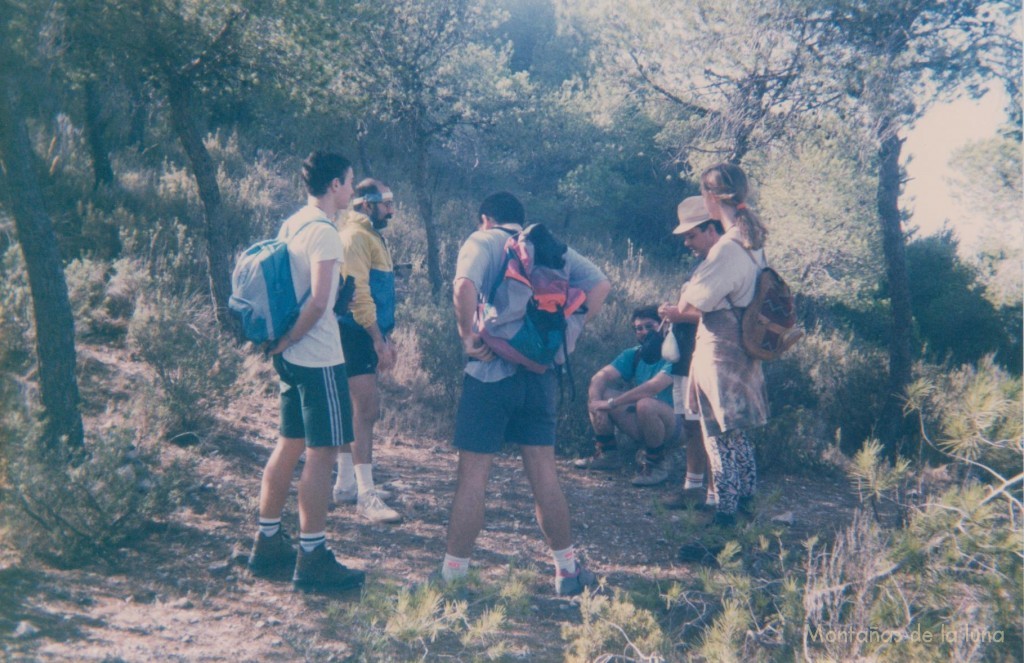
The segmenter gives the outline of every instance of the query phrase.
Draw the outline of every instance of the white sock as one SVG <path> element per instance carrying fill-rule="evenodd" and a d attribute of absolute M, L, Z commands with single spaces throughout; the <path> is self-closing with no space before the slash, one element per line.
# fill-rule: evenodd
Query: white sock
<path fill-rule="evenodd" d="M 717 493 L 708 492 L 705 504 L 708 506 L 717 506 L 719 501 Z"/>
<path fill-rule="evenodd" d="M 443 561 L 442 570 L 442 577 L 445 582 L 450 582 L 456 579 L 464 577 L 468 573 L 469 565 L 469 558 L 458 558 L 446 553 Z"/>
<path fill-rule="evenodd" d="M 704 483 L 704 473 L 693 473 L 687 472 L 685 476 L 684 490 L 686 490 L 702 488 Z"/>
<path fill-rule="evenodd" d="M 556 571 L 563 576 L 570 576 L 576 574 L 577 566 L 576 558 L 573 545 L 567 548 L 559 551 L 552 551 L 553 556 L 556 567 Z"/>
<path fill-rule="evenodd" d="M 337 473 L 335 488 L 342 490 L 350 490 L 355 486 L 356 482 L 351 452 L 341 452 L 338 454 Z"/>
<path fill-rule="evenodd" d="M 373 464 L 358 464 L 354 466 L 356 483 L 358 488 L 359 495 L 374 491 L 373 468 Z"/>
<path fill-rule="evenodd" d="M 271 537 L 277 534 L 280 529 L 281 520 L 280 518 L 272 519 L 260 517 L 259 520 L 259 533 L 266 537 Z"/>
<path fill-rule="evenodd" d="M 324 530 L 318 533 L 300 533 L 300 546 L 304 552 L 311 552 L 318 546 L 326 543 L 326 534 Z"/>

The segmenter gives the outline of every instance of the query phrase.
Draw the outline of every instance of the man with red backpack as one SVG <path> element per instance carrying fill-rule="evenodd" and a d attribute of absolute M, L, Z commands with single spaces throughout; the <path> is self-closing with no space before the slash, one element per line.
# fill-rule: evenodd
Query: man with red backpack
<path fill-rule="evenodd" d="M 477 322 L 477 311 L 504 276 L 507 265 L 506 244 L 523 230 L 525 212 L 519 200 L 507 191 L 489 195 L 479 207 L 479 227 L 460 248 L 454 283 L 454 301 L 458 330 L 468 360 L 456 420 L 454 445 L 458 450 L 457 484 L 449 520 L 446 552 L 440 576 L 445 583 L 466 575 L 475 541 L 483 525 L 487 480 L 494 456 L 506 440 L 518 445 L 534 496 L 538 523 L 553 554 L 556 567 L 556 594 L 563 596 L 575 595 L 596 584 L 596 576 L 577 562 L 571 540 L 569 510 L 557 478 L 554 450 L 558 395 L 557 381 L 552 363 L 541 374 L 496 355 L 481 337 Z M 568 247 L 562 252 L 569 285 L 586 293 L 587 319 L 598 313 L 610 290 L 610 282 L 595 265 Z"/>

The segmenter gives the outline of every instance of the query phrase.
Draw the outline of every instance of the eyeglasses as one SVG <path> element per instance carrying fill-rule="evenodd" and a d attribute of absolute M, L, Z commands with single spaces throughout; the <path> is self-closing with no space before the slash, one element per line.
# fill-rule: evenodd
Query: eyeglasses
<path fill-rule="evenodd" d="M 657 329 L 657 325 L 652 323 L 646 323 L 638 325 L 633 325 L 633 328 L 636 333 L 649 332 Z"/>

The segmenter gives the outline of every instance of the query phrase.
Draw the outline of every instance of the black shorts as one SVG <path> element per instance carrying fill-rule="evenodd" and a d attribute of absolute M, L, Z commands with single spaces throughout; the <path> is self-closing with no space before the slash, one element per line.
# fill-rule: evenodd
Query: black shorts
<path fill-rule="evenodd" d="M 339 323 L 347 375 L 351 377 L 376 373 L 379 358 L 374 349 L 372 338 L 363 328 L 343 323 Z"/>
<path fill-rule="evenodd" d="M 496 382 L 482 382 L 468 375 L 464 376 L 463 389 L 456 416 L 454 446 L 459 449 L 480 453 L 498 453 L 504 441 L 520 445 L 553 446 L 555 442 L 558 389 L 556 377 L 552 370 L 540 375 L 521 368 L 515 375 Z"/>
<path fill-rule="evenodd" d="M 280 377 L 280 434 L 287 438 L 305 439 L 308 447 L 324 447 L 339 446 L 353 442 L 352 416 L 345 364 L 326 367 L 311 368 L 290 363 L 279 354 L 273 357 L 273 364 Z"/>

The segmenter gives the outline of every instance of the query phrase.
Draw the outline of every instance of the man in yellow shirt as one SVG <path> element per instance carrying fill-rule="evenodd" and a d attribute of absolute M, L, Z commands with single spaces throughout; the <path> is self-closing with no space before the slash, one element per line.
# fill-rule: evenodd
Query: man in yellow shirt
<path fill-rule="evenodd" d="M 342 280 L 354 286 L 350 306 L 338 316 L 352 404 L 355 440 L 347 449 L 343 446 L 339 456 L 334 498 L 336 503 L 357 503 L 358 514 L 375 523 L 396 523 L 402 516 L 383 501 L 390 495 L 374 486 L 372 458 L 373 428 L 379 417 L 380 405 L 377 372 L 390 370 L 396 362 L 396 350 L 387 338 L 394 326 L 395 296 L 393 261 L 381 233 L 394 214 L 393 194 L 387 186 L 375 179 L 365 179 L 356 186 L 352 206 L 340 231 L 345 258 L 342 269 Z"/>

